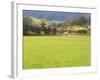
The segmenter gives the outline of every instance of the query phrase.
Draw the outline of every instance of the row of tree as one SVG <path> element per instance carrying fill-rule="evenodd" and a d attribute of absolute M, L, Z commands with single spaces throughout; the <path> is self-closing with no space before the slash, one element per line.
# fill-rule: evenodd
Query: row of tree
<path fill-rule="evenodd" d="M 89 27 L 91 23 L 90 22 L 90 18 L 81 17 L 68 20 L 69 21 L 51 21 L 44 19 L 40 19 L 32 17 L 23 17 L 23 34 L 24 36 L 29 35 L 35 35 L 33 36 L 38 35 L 61 35 L 66 34 L 64 35 L 73 34 L 90 34 L 90 27 Z M 77 26 L 76 28 L 73 26 Z M 77 28 L 78 27 L 78 30 Z"/>

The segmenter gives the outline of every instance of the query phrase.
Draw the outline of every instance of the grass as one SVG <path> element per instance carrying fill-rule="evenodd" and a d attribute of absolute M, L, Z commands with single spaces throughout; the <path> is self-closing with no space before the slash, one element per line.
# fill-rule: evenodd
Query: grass
<path fill-rule="evenodd" d="M 23 68 L 25 69 L 42 68 L 46 68 L 63 67 L 72 67 L 83 66 L 87 66 L 91 65 L 90 54 L 90 37 L 88 36 L 24 36 L 23 41 L 24 41 L 23 46 L 24 46 L 23 53 L 24 56 L 23 61 Z"/>

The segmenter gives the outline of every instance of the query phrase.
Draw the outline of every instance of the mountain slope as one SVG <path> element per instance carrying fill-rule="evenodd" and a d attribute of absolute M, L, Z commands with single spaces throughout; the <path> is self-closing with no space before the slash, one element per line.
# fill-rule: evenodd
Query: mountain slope
<path fill-rule="evenodd" d="M 25 16 L 29 17 L 29 16 L 38 18 L 43 19 L 53 20 L 58 21 L 66 21 L 73 18 L 85 17 L 89 17 L 92 15 L 89 13 L 82 13 L 68 12 L 63 12 L 49 11 L 40 11 L 28 10 L 24 10 L 23 12 L 23 16 Z"/>

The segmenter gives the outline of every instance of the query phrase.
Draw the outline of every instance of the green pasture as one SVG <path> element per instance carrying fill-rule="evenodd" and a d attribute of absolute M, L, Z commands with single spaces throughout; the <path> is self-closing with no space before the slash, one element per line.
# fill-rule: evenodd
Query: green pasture
<path fill-rule="evenodd" d="M 26 69 L 43 68 L 49 68 L 66 67 L 73 67 L 86 66 L 90 66 L 91 64 L 91 62 L 90 55 L 91 57 L 90 50 L 91 52 L 90 48 L 91 44 L 90 46 L 90 37 L 88 36 L 24 36 L 23 39 L 23 68 Z"/>

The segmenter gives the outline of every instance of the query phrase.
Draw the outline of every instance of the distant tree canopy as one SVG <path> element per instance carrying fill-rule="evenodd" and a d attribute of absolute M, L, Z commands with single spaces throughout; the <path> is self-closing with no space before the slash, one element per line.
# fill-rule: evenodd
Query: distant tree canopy
<path fill-rule="evenodd" d="M 75 25 L 79 26 L 86 27 L 90 25 L 90 19 L 87 18 L 87 20 L 85 17 L 82 17 L 78 18 L 72 19 L 66 22 L 67 25 L 70 26 L 75 26 Z"/>
<path fill-rule="evenodd" d="M 46 19 L 42 19 L 31 17 L 23 17 L 23 35 L 35 35 L 33 36 L 38 35 L 61 35 L 65 33 L 65 32 L 72 33 L 76 33 L 76 32 L 81 34 L 82 32 L 82 34 L 85 33 L 83 34 L 90 33 L 90 29 L 88 32 L 88 25 L 89 27 L 91 23 L 90 18 L 91 17 L 87 18 L 84 17 L 74 18 L 67 21 L 58 21 L 60 22 L 55 21 L 51 21 Z M 77 28 L 78 27 L 78 29 L 73 29 L 76 28 Z M 76 26 L 77 26 L 77 27 L 73 27 Z M 81 28 L 82 27 L 84 28 Z"/>

